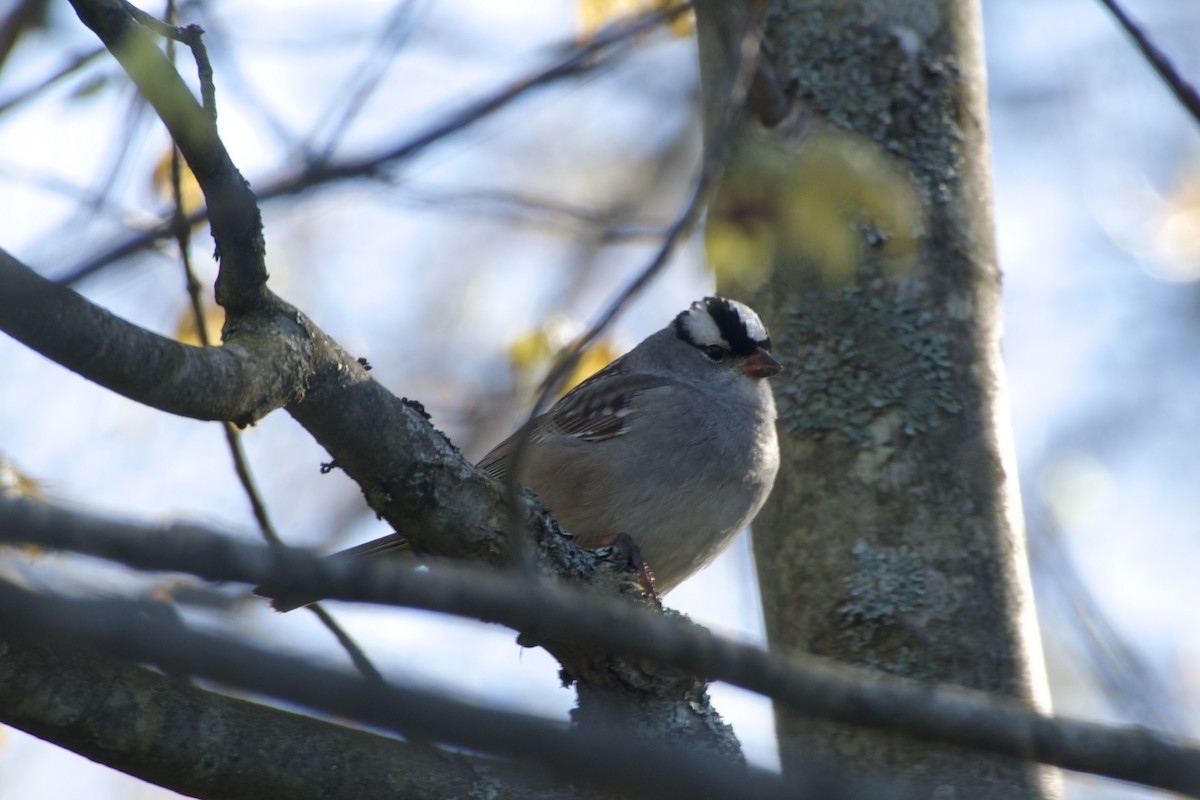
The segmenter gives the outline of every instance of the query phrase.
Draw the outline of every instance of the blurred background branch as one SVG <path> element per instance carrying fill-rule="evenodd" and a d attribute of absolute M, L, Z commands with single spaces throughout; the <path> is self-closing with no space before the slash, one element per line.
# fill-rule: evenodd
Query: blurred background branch
<path fill-rule="evenodd" d="M 151 527 L 94 519 L 14 496 L 0 502 L 0 540 L 76 550 L 146 570 L 175 569 L 213 580 L 266 583 L 293 591 L 314 590 L 336 598 L 384 601 L 500 622 L 522 633 L 522 639 L 556 651 L 564 645 L 598 644 L 615 653 L 638 656 L 760 692 L 805 715 L 1028 759 L 1200 796 L 1200 750 L 1152 731 L 1099 726 L 1069 719 L 1043 717 L 1004 697 L 850 670 L 828 659 L 778 655 L 714 638 L 704 629 L 647 613 L 622 602 L 552 585 L 531 586 L 517 574 L 446 563 L 419 574 L 409 565 L 353 559 L 317 559 L 308 554 L 255 547 L 199 529 L 178 527 L 164 533 Z M 11 613 L 8 630 L 44 640 L 91 644 L 114 656 L 156 664 L 172 674 L 205 677 L 371 725 L 385 724 L 366 697 L 383 686 L 372 676 L 351 692 L 351 678 L 327 679 L 314 674 L 303 689 L 281 679 L 305 672 L 301 667 L 245 650 L 249 645 L 231 641 L 184 646 L 178 639 L 188 635 L 170 606 L 147 603 L 76 601 L 22 593 L 10 584 L 1 594 Z M 422 738 L 465 744 L 423 718 L 399 713 L 383 718 Z M 317 685 L 329 692 L 319 703 L 311 699 Z M 225 660 L 244 665 L 226 673 Z M 440 719 L 457 729 L 454 714 Z M 155 629 L 137 629 L 155 619 Z M 503 747 L 494 740 L 486 750 Z"/>

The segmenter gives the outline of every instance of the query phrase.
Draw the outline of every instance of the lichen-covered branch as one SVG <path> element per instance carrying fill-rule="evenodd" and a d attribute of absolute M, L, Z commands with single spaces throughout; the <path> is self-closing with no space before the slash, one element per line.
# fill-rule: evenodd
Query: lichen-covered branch
<path fill-rule="evenodd" d="M 65 367 L 102 386 L 149 407 L 194 419 L 231 421 L 245 426 L 302 395 L 312 352 L 296 311 L 280 301 L 259 307 L 259 313 L 244 320 L 240 335 L 223 348 L 197 348 L 163 337 L 121 319 L 70 290 L 44 279 L 0 248 L 0 330 Z"/>
<path fill-rule="evenodd" d="M 75 646 L 7 637 L 0 641 L 0 721 L 108 766 L 189 796 L 246 800 L 285 797 L 296 800 L 344 797 L 419 800 L 433 796 L 486 796 L 502 784 L 507 798 L 553 797 L 544 781 L 533 780 L 528 772 L 498 762 L 466 756 L 456 758 L 374 734 L 197 688 L 184 680 Z M 331 764 L 330 753 L 336 753 L 336 766 Z"/>
<path fill-rule="evenodd" d="M 21 498 L 0 499 L 0 541 L 27 542 L 116 560 L 140 569 L 182 571 L 210 579 L 272 584 L 295 590 L 312 590 L 331 597 L 397 604 L 500 622 L 558 653 L 578 648 L 628 654 L 629 659 L 613 663 L 641 670 L 665 684 L 672 674 L 698 675 L 725 681 L 763 694 L 809 719 L 825 719 L 940 743 L 962 757 L 971 750 L 995 753 L 1200 796 L 1200 751 L 1193 744 L 1140 728 L 1118 728 L 1034 713 L 1012 699 L 970 690 L 860 672 L 817 657 L 783 657 L 724 640 L 686 621 L 649 613 L 615 599 L 551 584 L 529 585 L 514 575 L 462 565 L 438 564 L 426 574 L 404 564 L 346 559 L 319 559 L 300 551 L 271 549 L 245 544 L 196 528 L 159 529 L 107 521 Z M 885 571 L 897 565 L 869 563 L 867 569 Z M 671 673 L 656 669 L 657 662 L 672 667 Z"/>
<path fill-rule="evenodd" d="M 897 797 L 894 792 L 872 795 L 816 772 L 790 781 L 685 747 L 645 741 L 597 728 L 566 730 L 565 724 L 521 714 L 488 709 L 435 693 L 394 683 L 385 685 L 222 637 L 186 628 L 176 617 L 123 601 L 84 601 L 38 596 L 0 580 L 0 601 L 9 613 L 0 622 L 0 646 L 11 650 L 30 638 L 78 643 L 124 659 L 153 663 L 173 675 L 193 676 L 385 729 L 400 729 L 429 742 L 443 743 L 512 760 L 559 778 L 623 790 L 621 796 L 789 799 L 804 796 L 838 799 Z M 250 748 L 275 762 L 264 771 L 279 776 L 301 751 L 337 774 L 346 772 L 348 758 L 340 749 L 317 754 L 309 747 L 292 752 L 290 740 L 279 738 L 267 754 L 261 745 Z M 184 714 L 173 726 L 159 716 L 162 710 L 140 701 L 130 716 L 135 727 L 162 725 L 168 746 L 173 738 L 195 736 L 194 721 L 214 719 Z M 235 782 L 243 771 L 260 768 L 234 751 L 218 750 L 224 783 Z M 280 797 L 295 780 L 282 776 L 278 783 L 252 792 L 205 792 L 206 797 Z M 481 784 L 450 763 L 431 777 L 440 780 L 450 776 L 463 788 Z M 349 774 L 337 796 L 374 797 L 356 790 L 354 776 Z M 441 782 L 426 788 L 426 796 L 464 796 Z M 171 770 L 184 766 L 167 751 L 167 763 L 158 774 L 165 781 L 171 780 Z M 11 693 L 0 691 L 0 714 L 12 715 Z M 503 785 L 495 784 L 486 795 L 508 797 Z M 270 740 L 276 731 L 257 728 L 258 737 Z M 202 770 L 215 768 L 212 757 L 201 757 Z M 212 732 L 219 749 L 226 732 L 218 729 Z M 45 716 L 23 719 L 45 728 Z M 379 789 L 375 776 L 364 776 L 363 783 Z M 6 679 L 5 660 L 0 652 L 0 680 Z M 559 797 L 576 795 L 560 786 Z M 22 672 L 15 680 L 28 680 Z"/>
<path fill-rule="evenodd" d="M 100 384 L 155 408 L 196 417 L 249 422 L 286 401 L 293 416 L 332 454 L 337 464 L 359 483 L 369 504 L 396 529 L 405 531 L 416 552 L 500 566 L 508 562 L 507 512 L 502 487 L 467 462 L 452 444 L 429 424 L 418 404 L 398 398 L 369 377 L 365 369 L 307 319 L 272 296 L 228 325 L 223 348 L 194 348 L 158 336 L 119 319 L 65 288 L 45 280 L 0 252 L 0 327 L 24 342 Z M 713 726 L 713 714 L 701 683 L 694 677 L 624 666 L 596 648 L 579 647 L 559 652 L 572 677 L 606 691 L 635 691 L 647 701 L 678 710 L 700 740 L 734 742 L 727 728 Z M 542 505 L 523 497 L 520 511 L 524 524 L 520 532 L 537 542 L 541 571 L 579 582 L 614 586 L 624 565 L 606 560 L 605 554 L 581 549 L 559 530 Z M 164 545 L 161 535 L 148 540 Z"/>

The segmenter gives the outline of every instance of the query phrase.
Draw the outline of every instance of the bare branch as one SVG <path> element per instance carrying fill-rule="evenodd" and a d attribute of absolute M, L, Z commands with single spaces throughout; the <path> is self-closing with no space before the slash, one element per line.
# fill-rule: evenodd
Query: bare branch
<path fill-rule="evenodd" d="M 637 36 L 683 13 L 691 4 L 682 3 L 668 9 L 656 10 L 624 20 L 603 29 L 590 39 L 580 44 L 555 63 L 517 80 L 495 93 L 471 104 L 406 142 L 377 154 L 335 165 L 316 164 L 310 168 L 310 179 L 325 182 L 338 178 L 370 176 L 387 163 L 409 157 L 421 150 L 501 109 L 532 89 L 587 72 L 603 61 L 611 58 L 632 45 Z"/>
<path fill-rule="evenodd" d="M 414 27 L 417 13 L 413 0 L 398 2 L 381 26 L 377 39 L 359 67 L 345 84 L 334 93 L 335 101 L 321 113 L 319 126 L 328 129 L 321 142 L 316 135 L 310 134 L 310 144 L 304 147 L 305 152 L 316 152 L 315 161 L 328 162 L 336 146 L 357 116 L 362 112 L 399 50 L 408 39 Z"/>
<path fill-rule="evenodd" d="M 196 332 L 201 345 L 207 347 L 211 345 L 205 320 L 205 310 L 200 291 L 200 285 L 191 264 L 191 226 L 186 223 L 183 206 L 181 155 L 176 147 L 171 153 L 171 186 L 174 210 L 173 217 L 181 263 L 184 272 L 186 289 L 196 326 Z M 236 426 L 225 421 L 222 427 L 236 474 L 248 500 L 262 536 L 268 544 L 281 545 L 282 541 L 275 530 L 252 475 Z M 382 677 L 363 650 L 332 616 L 316 603 L 308 608 L 340 643 L 362 675 L 371 680 L 381 681 Z"/>
<path fill-rule="evenodd" d="M 784 658 L 718 638 L 702 628 L 643 611 L 627 603 L 558 585 L 523 583 L 501 573 L 439 562 L 429 573 L 416 572 L 394 559 L 315 558 L 300 551 L 250 546 L 195 528 L 161 529 L 107 522 L 20 498 L 0 499 L 0 541 L 27 542 L 109 558 L 145 570 L 177 570 L 209 579 L 269 583 L 297 591 L 315 591 L 326 597 L 404 605 L 500 622 L 523 632 L 535 642 L 585 643 L 649 659 L 758 692 L 814 717 L 884 730 L 905 732 L 913 737 L 1020 758 L 1200 797 L 1200 751 L 1179 739 L 1140 728 L 1118 728 L 1035 713 L 1013 700 L 954 686 L 934 686 L 892 676 L 861 672 L 820 658 L 795 654 Z"/>
<path fill-rule="evenodd" d="M 1167 56 L 1153 43 L 1139 26 L 1129 17 L 1115 0 L 1099 0 L 1109 10 L 1132 39 L 1139 50 L 1196 123 L 1200 124 L 1200 98 L 1195 89 L 1181 76 Z"/>
<path fill-rule="evenodd" d="M 501 782 L 509 798 L 545 797 L 552 787 L 523 771 L 493 760 L 461 755 L 452 758 L 428 748 L 412 747 L 390 738 L 197 688 L 178 678 L 60 642 L 53 645 L 5 638 L 0 663 L 0 721 L 130 775 L 190 796 L 248 800 L 286 796 L 291 800 L 320 800 L 331 797 L 382 798 L 390 800 L 424 800 L 432 795 L 448 797 L 484 797 Z M 337 769 L 331 768 L 330 753 L 336 753 Z"/>
<path fill-rule="evenodd" d="M 295 321 L 296 312 L 270 315 L 262 332 L 247 324 L 247 341 L 254 339 L 258 347 L 197 348 L 163 337 L 121 319 L 65 287 L 46 280 L 0 249 L 0 329 L 42 354 L 82 376 L 135 401 L 166 412 L 203 420 L 231 420 L 245 425 L 299 396 L 302 389 L 303 361 L 308 352 L 302 328 Z"/>
<path fill-rule="evenodd" d="M 563 724 L 530 716 L 491 710 L 398 684 L 382 685 L 221 637 L 186 629 L 177 617 L 159 612 L 150 604 L 115 601 L 80 601 L 36 595 L 0 580 L 0 601 L 6 609 L 0 628 L 10 635 L 73 642 L 124 658 L 156 664 L 169 673 L 192 675 L 382 728 L 413 730 L 434 741 L 510 758 L 557 774 L 652 798 L 794 798 L 799 796 L 864 799 L 864 792 L 834 782 L 821 775 L 785 781 L 764 771 L 734 766 L 706 754 L 584 730 L 567 731 Z"/>
<path fill-rule="evenodd" d="M 214 117 L 198 104 L 172 65 L 128 11 L 123 0 L 72 0 L 78 16 L 101 40 L 123 67 L 166 125 L 201 187 L 208 203 L 212 233 L 222 265 L 217 282 L 217 301 L 230 310 L 249 307 L 263 301 L 267 277 L 261 217 L 255 197 L 218 136 Z"/>
<path fill-rule="evenodd" d="M 486 188 L 458 191 L 414 190 L 412 186 L 405 186 L 405 196 L 398 199 L 418 207 L 428 206 L 441 214 L 465 214 L 473 216 L 487 216 L 495 219 L 538 227 L 570 236 L 577 235 L 576 228 L 597 228 L 600 232 L 590 234 L 593 239 L 601 243 L 634 241 L 643 240 L 661 242 L 667 233 L 667 223 L 656 219 L 632 220 L 613 228 L 612 221 L 628 213 L 623 204 L 601 208 L 573 204 L 561 200 L 499 189 Z"/>
<path fill-rule="evenodd" d="M 203 29 L 198 25 L 177 26 L 163 21 L 142 10 L 127 0 L 121 0 L 123 8 L 140 24 L 168 40 L 168 45 L 175 42 L 181 43 L 189 47 L 195 60 L 201 89 L 202 106 L 207 113 L 212 123 L 216 123 L 215 87 L 212 67 L 203 38 Z M 173 20 L 175 9 L 173 3 L 168 3 L 168 14 Z M 173 53 L 168 48 L 168 59 L 174 62 Z"/>

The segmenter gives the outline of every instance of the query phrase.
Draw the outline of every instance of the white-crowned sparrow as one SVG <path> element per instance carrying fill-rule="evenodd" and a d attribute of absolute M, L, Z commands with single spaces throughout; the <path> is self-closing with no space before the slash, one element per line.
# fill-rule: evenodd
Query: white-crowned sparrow
<path fill-rule="evenodd" d="M 519 481 L 532 489 L 582 546 L 603 546 L 624 532 L 635 541 L 660 593 L 666 593 L 714 558 L 753 519 L 771 490 L 779 464 L 773 395 L 766 379 L 779 372 L 766 327 L 752 309 L 731 299 L 708 297 L 684 310 L 669 324 L 571 390 L 533 422 Z M 504 481 L 517 433 L 488 453 L 477 466 Z M 368 555 L 407 548 L 403 536 L 396 534 L 345 551 Z M 273 606 L 282 611 L 310 602 L 277 597 Z"/>

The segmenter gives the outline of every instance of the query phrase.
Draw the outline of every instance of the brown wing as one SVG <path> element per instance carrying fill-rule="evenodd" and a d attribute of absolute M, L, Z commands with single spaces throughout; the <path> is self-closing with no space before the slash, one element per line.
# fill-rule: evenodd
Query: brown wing
<path fill-rule="evenodd" d="M 599 442 L 622 435 L 626 430 L 625 418 L 629 415 L 634 398 L 640 393 L 669 384 L 670 380 L 662 376 L 627 373 L 616 371 L 606 375 L 603 371 L 577 387 L 561 399 L 547 414 L 557 431 L 586 441 Z"/>
<path fill-rule="evenodd" d="M 398 554 L 410 552 L 410 544 L 404 535 L 399 533 L 393 533 L 382 537 L 353 547 L 339 551 L 334 555 L 365 555 L 388 554 Z"/>
<path fill-rule="evenodd" d="M 669 384 L 670 380 L 661 376 L 625 373 L 617 360 L 572 389 L 545 413 L 534 420 L 529 434 L 535 442 L 554 436 L 566 436 L 589 442 L 600 442 L 618 437 L 626 431 L 626 420 L 635 396 L 644 391 Z M 498 480 L 503 480 L 507 470 L 507 462 L 521 432 L 519 431 L 497 445 L 477 465 Z"/>

